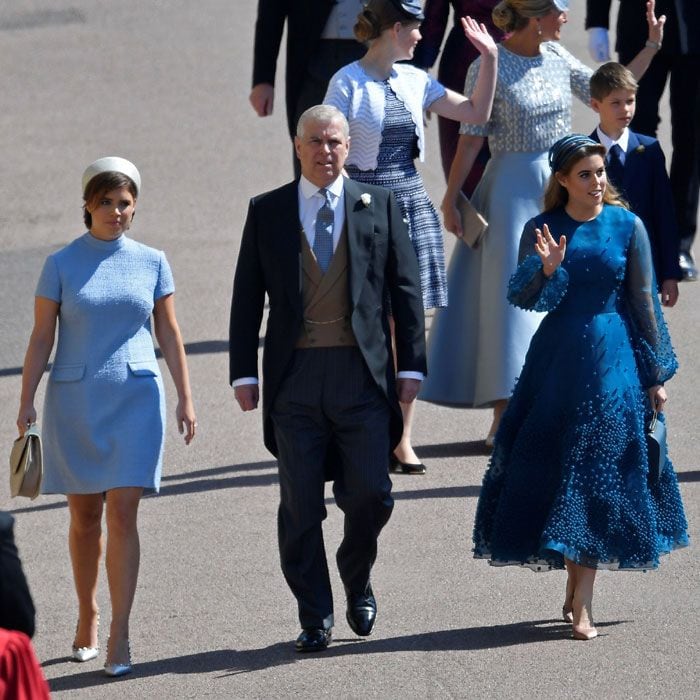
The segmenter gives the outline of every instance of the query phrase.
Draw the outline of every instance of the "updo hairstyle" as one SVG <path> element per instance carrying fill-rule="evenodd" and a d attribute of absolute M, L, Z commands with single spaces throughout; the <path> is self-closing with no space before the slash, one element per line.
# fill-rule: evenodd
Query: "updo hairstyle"
<path fill-rule="evenodd" d="M 357 21 L 353 28 L 355 37 L 359 42 L 364 43 L 378 38 L 383 31 L 394 26 L 396 22 L 406 25 L 415 23 L 419 20 L 407 18 L 406 14 L 400 12 L 390 0 L 370 0 L 357 17 Z"/>
<path fill-rule="evenodd" d="M 495 25 L 505 33 L 510 33 L 524 28 L 528 23 L 530 18 L 544 17 L 556 8 L 551 0 L 501 0 L 494 8 L 492 12 L 492 19 Z"/>

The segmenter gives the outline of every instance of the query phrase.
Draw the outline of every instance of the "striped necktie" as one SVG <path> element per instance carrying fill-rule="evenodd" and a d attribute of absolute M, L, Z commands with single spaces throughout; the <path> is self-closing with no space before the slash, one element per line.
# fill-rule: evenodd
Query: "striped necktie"
<path fill-rule="evenodd" d="M 313 246 L 313 252 L 322 271 L 325 274 L 329 266 L 333 253 L 333 237 L 334 215 L 331 205 L 330 195 L 327 189 L 322 188 L 318 191 L 324 198 L 324 202 L 317 214 L 315 226 L 315 234 Z"/>

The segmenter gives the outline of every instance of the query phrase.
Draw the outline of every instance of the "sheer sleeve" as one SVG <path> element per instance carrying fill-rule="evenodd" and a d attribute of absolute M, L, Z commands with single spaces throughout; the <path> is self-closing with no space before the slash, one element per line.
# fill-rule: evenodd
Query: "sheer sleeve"
<path fill-rule="evenodd" d="M 626 302 L 629 314 L 631 339 L 642 383 L 645 388 L 664 383 L 674 375 L 678 367 L 677 361 L 656 292 L 656 282 L 654 276 L 651 249 L 647 233 L 641 221 L 637 217 L 629 247 L 626 273 L 624 282 Z"/>
<path fill-rule="evenodd" d="M 546 277 L 543 272 L 542 262 L 537 254 L 533 252 L 536 239 L 535 226 L 534 220 L 529 220 L 525 226 L 520 242 L 518 262 L 518 267 L 509 282 L 508 293 L 508 299 L 511 304 L 527 310 L 540 311 L 550 311 L 556 308 L 566 293 L 568 285 L 568 272 L 560 265 L 550 278 Z"/>

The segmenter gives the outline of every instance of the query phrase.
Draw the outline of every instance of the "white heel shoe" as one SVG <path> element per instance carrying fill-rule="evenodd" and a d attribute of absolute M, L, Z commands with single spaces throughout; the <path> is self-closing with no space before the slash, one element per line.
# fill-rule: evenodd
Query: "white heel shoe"
<path fill-rule="evenodd" d="M 73 643 L 71 657 L 73 661 L 80 662 L 87 662 L 97 657 L 99 653 L 99 646 L 91 647 L 88 646 L 84 647 L 79 647 L 74 644 Z M 99 630 L 99 614 L 97 617 L 97 625 Z M 76 636 L 79 624 L 79 622 L 76 626 Z"/>
<path fill-rule="evenodd" d="M 128 647 L 128 662 L 124 664 L 116 663 L 105 663 L 104 668 L 105 674 L 110 677 L 119 677 L 132 673 L 132 667 L 130 645 Z M 108 641 L 108 648 L 109 646 L 109 639 Z"/>
<path fill-rule="evenodd" d="M 97 657 L 99 653 L 99 647 L 79 647 L 73 646 L 71 658 L 77 662 L 87 662 Z"/>

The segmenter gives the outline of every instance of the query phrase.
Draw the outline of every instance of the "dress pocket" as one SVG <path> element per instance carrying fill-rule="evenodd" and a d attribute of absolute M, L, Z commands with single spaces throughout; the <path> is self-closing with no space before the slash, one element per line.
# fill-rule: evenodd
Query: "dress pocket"
<path fill-rule="evenodd" d="M 157 360 L 144 360 L 140 361 L 128 361 L 127 363 L 131 373 L 135 376 L 159 376 L 159 370 Z"/>
<path fill-rule="evenodd" d="M 51 374 L 52 381 L 57 382 L 76 382 L 81 380 L 85 373 L 85 364 L 81 363 L 82 364 L 58 365 L 54 365 Z"/>

